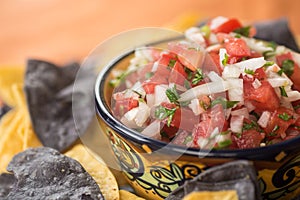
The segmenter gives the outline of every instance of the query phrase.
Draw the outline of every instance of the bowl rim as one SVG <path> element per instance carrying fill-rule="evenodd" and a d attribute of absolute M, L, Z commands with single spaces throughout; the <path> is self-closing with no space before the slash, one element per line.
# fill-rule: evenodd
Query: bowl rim
<path fill-rule="evenodd" d="M 144 144 L 148 145 L 153 151 L 162 148 L 166 148 L 167 152 L 172 153 L 184 155 L 203 157 L 212 158 L 237 158 L 265 160 L 266 158 L 270 159 L 274 161 L 275 157 L 281 152 L 283 152 L 287 155 L 291 153 L 300 148 L 300 137 L 293 138 L 291 139 L 274 144 L 262 147 L 251 148 L 247 149 L 220 149 L 222 150 L 213 149 L 209 150 L 182 146 L 169 143 L 147 137 L 132 129 L 125 126 L 117 119 L 113 116 L 108 105 L 106 103 L 104 99 L 105 94 L 103 93 L 106 79 L 109 73 L 113 70 L 114 66 L 118 64 L 121 60 L 126 58 L 134 52 L 136 48 L 134 48 L 118 56 L 113 59 L 105 66 L 102 69 L 98 74 L 94 87 L 95 97 L 95 104 L 96 114 L 111 128 L 123 137 L 141 145 Z"/>

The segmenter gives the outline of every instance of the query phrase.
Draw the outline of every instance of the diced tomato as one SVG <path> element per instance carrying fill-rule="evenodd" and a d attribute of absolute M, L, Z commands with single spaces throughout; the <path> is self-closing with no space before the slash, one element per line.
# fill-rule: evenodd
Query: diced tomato
<path fill-rule="evenodd" d="M 169 84 L 169 81 L 168 81 L 171 71 L 168 67 L 161 65 L 159 65 L 157 69 L 154 73 L 152 77 L 151 77 L 147 80 L 142 83 L 142 85 L 144 89 L 147 94 L 153 94 L 154 92 L 155 86 L 161 84 Z"/>
<path fill-rule="evenodd" d="M 204 138 L 209 138 L 210 134 L 209 131 L 211 124 L 211 119 L 207 119 L 204 121 L 202 121 L 194 127 L 192 134 L 193 138 L 193 141 L 194 147 L 199 147 L 198 142 L 199 139 Z"/>
<path fill-rule="evenodd" d="M 219 26 L 212 30 L 215 33 L 229 33 L 233 31 L 238 28 L 241 28 L 242 26 L 240 22 L 236 19 L 234 18 L 230 18 L 232 19 L 229 19 L 225 22 Z"/>
<path fill-rule="evenodd" d="M 194 113 L 189 109 L 181 107 L 181 108 L 176 109 L 172 120 L 170 124 L 171 127 L 175 127 L 183 130 L 191 132 L 196 124 L 198 124 L 199 120 L 199 117 L 194 115 Z M 176 107 L 176 105 L 175 104 L 163 102 L 161 105 L 164 107 L 171 109 Z M 164 121 L 167 122 L 167 119 Z"/>
<path fill-rule="evenodd" d="M 213 52 L 209 52 L 209 56 L 210 56 L 217 69 L 217 73 L 220 74 L 221 74 L 223 70 L 220 64 L 219 57 L 219 53 L 215 51 L 211 51 Z"/>
<path fill-rule="evenodd" d="M 224 45 L 226 50 L 230 57 L 235 57 L 240 58 L 247 57 L 251 56 L 251 53 L 250 48 L 249 48 L 244 40 L 240 38 L 230 38 L 232 39 L 224 40 Z"/>
<path fill-rule="evenodd" d="M 293 88 L 298 89 L 296 90 L 300 91 L 300 69 L 299 65 L 295 62 L 291 53 L 292 52 L 290 52 L 276 56 L 276 60 L 280 67 L 282 66 L 282 62 L 285 60 L 293 60 L 294 62 L 294 68 L 293 73 L 290 77 L 291 81 L 292 79 L 293 84 Z"/>
<path fill-rule="evenodd" d="M 122 98 L 124 99 L 119 98 L 115 100 L 115 105 L 114 103 L 113 109 L 114 115 L 119 116 L 117 117 L 122 117 L 125 113 L 132 109 L 136 107 L 138 107 L 138 100 L 131 98 Z"/>
<path fill-rule="evenodd" d="M 162 54 L 159 60 L 158 61 L 159 65 L 168 66 L 172 65 L 172 61 L 173 62 L 175 63 L 178 59 L 177 56 L 173 53 L 168 53 L 166 54 Z"/>
<path fill-rule="evenodd" d="M 244 81 L 244 96 L 245 100 L 249 100 L 256 108 L 256 111 L 261 112 L 265 110 L 273 111 L 274 110 L 279 107 L 280 103 L 280 100 L 276 93 L 274 89 L 267 80 L 265 80 L 266 76 L 265 72 L 260 68 L 255 71 L 255 74 L 253 78 L 250 78 L 246 75 L 243 77 Z M 254 78 L 258 79 L 260 79 L 261 85 L 261 86 L 255 89 L 252 84 L 254 80 Z"/>
<path fill-rule="evenodd" d="M 196 48 L 188 46 L 187 44 L 175 43 L 169 43 L 168 46 L 169 50 L 177 55 L 179 60 L 184 66 L 188 68 L 192 71 L 196 71 L 197 68 L 202 66 L 203 61 L 205 56 L 204 51 L 198 50 Z"/>
<path fill-rule="evenodd" d="M 184 81 L 186 80 L 187 75 L 185 71 L 183 66 L 179 63 L 181 62 L 176 61 L 176 62 L 172 68 L 169 78 L 169 83 L 174 83 L 182 86 L 184 85 Z"/>
<path fill-rule="evenodd" d="M 216 128 L 218 128 L 220 132 L 229 125 L 227 124 L 225 124 L 225 115 L 224 110 L 221 104 L 217 104 L 209 111 L 210 113 L 211 121 L 211 125 L 212 131 Z"/>
<path fill-rule="evenodd" d="M 280 107 L 274 111 L 271 116 L 266 128 L 264 129 L 267 135 L 266 136 L 270 138 L 282 137 L 283 139 L 286 135 L 286 131 L 290 125 L 295 123 L 296 121 L 296 117 L 294 111 L 290 109 L 282 107 Z M 282 119 L 283 117 L 284 115 L 286 118 L 287 119 Z"/>
<path fill-rule="evenodd" d="M 246 130 L 248 131 L 243 131 L 241 135 L 239 137 L 234 134 L 232 136 L 233 143 L 240 149 L 244 149 L 251 148 L 259 147 L 261 142 L 264 138 L 264 134 L 261 133 L 255 130 Z"/>

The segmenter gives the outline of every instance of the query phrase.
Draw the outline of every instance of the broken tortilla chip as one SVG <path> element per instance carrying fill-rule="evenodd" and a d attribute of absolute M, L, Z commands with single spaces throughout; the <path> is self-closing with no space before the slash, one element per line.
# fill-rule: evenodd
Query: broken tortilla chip
<path fill-rule="evenodd" d="M 193 192 L 184 197 L 183 200 L 200 200 L 198 199 L 205 200 L 238 200 L 238 196 L 236 191 L 234 190 L 229 190 L 227 191 L 209 191 L 197 192 Z"/>
<path fill-rule="evenodd" d="M 11 107 L 15 107 L 17 104 L 16 100 L 13 93 L 13 90 L 11 90 L 12 85 L 16 84 L 20 84 L 23 85 L 24 80 L 25 68 L 23 67 L 2 66 L 1 66 L 0 69 L 0 75 L 1 73 L 0 80 L 0 97 L 5 103 Z"/>
<path fill-rule="evenodd" d="M 0 173 L 6 172 L 6 168 L 8 164 L 11 160 L 15 154 L 21 152 L 30 147 L 37 147 L 42 145 L 33 131 L 30 120 L 28 112 L 26 106 L 24 95 L 22 88 L 22 84 L 12 84 L 10 88 L 5 88 L 12 91 L 6 93 L 11 93 L 14 103 L 15 107 L 3 116 L 0 121 Z"/>
<path fill-rule="evenodd" d="M 139 197 L 132 193 L 126 190 L 122 190 L 118 191 L 120 192 L 120 200 L 144 200 L 144 198 Z"/>
<path fill-rule="evenodd" d="M 115 178 L 112 173 L 101 158 L 99 157 L 86 147 L 85 147 L 81 144 L 78 144 L 64 154 L 76 160 L 81 163 L 81 164 L 84 168 L 93 178 L 96 181 L 100 188 L 102 193 L 106 200 L 118 200 L 119 198 L 119 191 L 117 182 Z"/>

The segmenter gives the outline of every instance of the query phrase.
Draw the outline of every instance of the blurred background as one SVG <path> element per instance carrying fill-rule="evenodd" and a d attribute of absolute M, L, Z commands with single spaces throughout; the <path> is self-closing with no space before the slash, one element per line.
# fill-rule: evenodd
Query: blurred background
<path fill-rule="evenodd" d="M 300 0 L 226 0 L 228 1 L 220 0 L 154 0 L 150 1 L 142 0 L 128 0 L 124 1 L 116 0 L 18 0 L 1 0 L 0 5 L 0 65 L 24 65 L 27 58 L 36 58 L 43 59 L 60 64 L 73 60 L 82 61 L 83 58 L 101 42 L 115 34 L 131 29 L 151 26 L 157 27 L 164 26 L 171 27 L 175 24 L 186 23 L 197 23 L 203 19 L 220 15 L 228 17 L 235 17 L 249 23 L 253 22 L 287 17 L 289 21 L 291 29 L 295 35 L 300 35 L 300 13 L 299 9 L 300 5 Z"/>

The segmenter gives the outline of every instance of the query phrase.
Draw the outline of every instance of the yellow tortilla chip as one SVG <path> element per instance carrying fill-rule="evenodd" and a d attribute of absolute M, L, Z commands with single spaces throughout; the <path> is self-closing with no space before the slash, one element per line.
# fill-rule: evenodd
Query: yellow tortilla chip
<path fill-rule="evenodd" d="M 120 193 L 120 200 L 144 200 L 146 199 L 136 196 L 136 195 L 125 190 L 121 190 L 119 191 Z"/>
<path fill-rule="evenodd" d="M 24 80 L 25 68 L 23 67 L 2 66 L 0 68 L 0 98 L 7 104 L 12 107 L 18 106 L 15 98 L 14 97 L 13 90 L 11 90 L 11 86 L 14 84 L 18 84 L 23 85 Z"/>
<path fill-rule="evenodd" d="M 0 124 L 0 173 L 5 172 L 8 164 L 11 160 L 15 154 L 21 152 L 30 147 L 35 147 L 42 146 L 39 140 L 35 134 L 32 128 L 27 108 L 26 107 L 24 95 L 21 84 L 13 84 L 11 87 L 11 91 L 12 99 L 14 99 L 14 104 L 17 106 L 11 110 L 1 119 Z"/>
<path fill-rule="evenodd" d="M 81 164 L 85 169 L 94 179 L 98 184 L 102 193 L 106 200 L 118 200 L 119 198 L 119 193 L 117 181 L 109 169 L 103 161 L 103 160 L 93 153 L 92 151 L 85 147 L 81 144 L 77 144 L 70 150 L 64 154 L 76 160 L 81 163 Z"/>
<path fill-rule="evenodd" d="M 238 195 L 236 191 L 234 190 L 229 190 L 225 191 L 205 191 L 193 192 L 184 197 L 183 200 L 200 200 L 198 199 L 205 200 L 238 200 Z"/>

